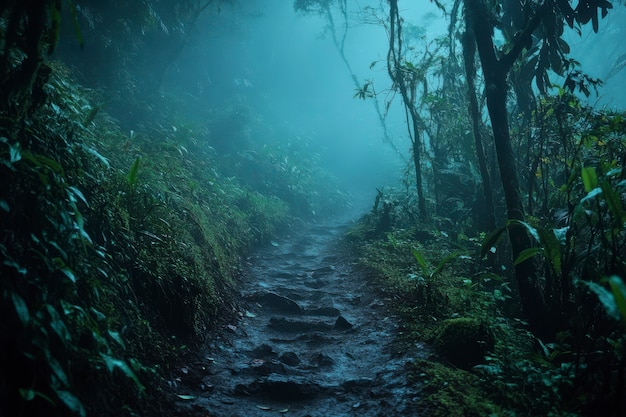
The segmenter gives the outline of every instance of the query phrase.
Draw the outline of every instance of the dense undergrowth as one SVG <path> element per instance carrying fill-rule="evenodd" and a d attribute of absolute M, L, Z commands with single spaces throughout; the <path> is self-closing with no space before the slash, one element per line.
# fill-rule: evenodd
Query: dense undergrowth
<path fill-rule="evenodd" d="M 418 405 L 427 415 L 440 416 L 594 416 L 598 415 L 621 416 L 626 410 L 626 290 L 622 278 L 625 273 L 624 156 L 626 152 L 624 115 L 586 108 L 574 97 L 561 91 L 557 96 L 543 100 L 535 115 L 544 143 L 533 171 L 541 193 L 532 190 L 527 197 L 533 213 L 526 222 L 511 223 L 488 233 L 477 227 L 484 213 L 468 209 L 465 216 L 438 215 L 425 222 L 419 220 L 415 195 L 392 189 L 380 191 L 372 210 L 349 235 L 362 263 L 392 296 L 402 323 L 398 344 L 400 350 L 419 344 L 431 346 L 426 357 L 413 361 L 410 378 L 424 387 Z M 525 227 L 535 244 L 514 261 L 533 258 L 542 270 L 542 292 L 549 303 L 549 314 L 543 318 L 552 330 L 551 336 L 538 337 L 524 320 L 514 279 L 510 248 L 499 238 L 509 227 Z M 451 196 L 464 191 L 451 186 Z"/>
<path fill-rule="evenodd" d="M 257 149 L 252 141 L 239 141 L 236 152 L 218 154 L 216 147 L 233 139 L 234 131 L 227 126 L 219 131 L 215 117 L 202 123 L 182 122 L 172 107 L 176 97 L 163 97 L 150 102 L 149 115 L 136 130 L 124 131 L 99 105 L 101 93 L 80 88 L 62 64 L 50 63 L 39 103 L 21 102 L 19 112 L 9 106 L 0 114 L 0 174 L 2 178 L 0 205 L 1 296 L 0 313 L 0 415 L 12 416 L 99 415 L 130 415 L 158 413 L 161 402 L 159 394 L 170 367 L 188 345 L 200 343 L 211 327 L 233 314 L 232 289 L 236 287 L 242 257 L 255 245 L 263 244 L 299 219 L 320 217 L 348 201 L 333 185 L 331 177 L 323 173 L 307 145 L 294 138 L 286 148 L 270 138 Z M 228 115 L 246 129 L 244 120 Z"/>

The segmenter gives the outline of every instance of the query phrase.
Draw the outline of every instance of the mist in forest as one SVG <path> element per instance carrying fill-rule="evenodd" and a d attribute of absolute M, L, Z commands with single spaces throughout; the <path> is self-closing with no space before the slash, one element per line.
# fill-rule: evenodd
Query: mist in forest
<path fill-rule="evenodd" d="M 297 14 L 292 2 L 274 0 L 242 5 L 235 10 L 223 7 L 218 16 L 208 14 L 200 19 L 190 43 L 169 69 L 163 84 L 164 90 L 183 92 L 198 106 L 217 106 L 236 102 L 251 109 L 253 117 L 263 117 L 263 122 L 272 127 L 275 135 L 285 141 L 296 135 L 309 143 L 312 152 L 319 153 L 322 163 L 336 176 L 358 205 L 370 205 L 377 188 L 398 183 L 409 154 L 409 144 L 399 98 L 395 99 L 386 121 L 393 144 L 385 143 L 383 131 L 371 100 L 354 98 L 356 86 L 329 31 L 327 20 L 322 16 Z M 387 38 L 382 25 L 359 23 L 357 7 L 350 11 L 351 23 L 347 33 L 344 52 L 347 60 L 361 83 L 371 79 L 378 91 L 383 92 L 390 87 L 384 60 L 387 52 Z M 335 29 L 342 36 L 343 22 L 337 21 Z M 270 139 L 262 136 L 253 139 L 261 143 Z M 379 97 L 384 107 L 385 93 Z M 380 61 L 371 70 L 370 63 Z"/>
<path fill-rule="evenodd" d="M 166 91 L 185 94 L 197 109 L 196 117 L 201 117 L 204 106 L 240 105 L 273 131 L 274 139 L 287 140 L 294 136 L 310 145 L 311 152 L 319 155 L 323 164 L 331 171 L 362 208 L 371 202 L 377 188 L 399 184 L 411 155 L 404 110 L 400 98 L 388 94 L 390 84 L 385 62 L 389 41 L 381 20 L 386 18 L 379 2 L 351 2 L 348 11 L 349 26 L 345 35 L 344 56 L 351 68 L 343 61 L 339 48 L 345 25 L 341 20 L 334 21 L 335 41 L 326 16 L 296 13 L 292 2 L 275 0 L 221 7 L 217 13 L 213 10 L 206 11 L 198 22 L 189 43 L 169 68 L 161 87 Z M 624 35 L 624 10 L 618 8 L 602 23 L 608 28 L 597 35 L 588 28 L 581 36 L 573 31 L 568 35 L 573 58 L 582 63 L 582 70 L 607 82 L 596 95 L 594 90 L 587 101 L 594 105 L 624 108 L 626 102 L 618 87 L 624 83 L 625 50 L 620 40 Z M 405 17 L 429 39 L 444 35 L 447 29 L 446 20 L 431 2 L 418 9 L 408 8 Z M 355 97 L 356 85 L 353 74 L 361 85 L 367 81 L 372 81 L 382 110 L 388 100 L 393 101 L 386 114 L 387 142 L 371 98 L 363 100 Z M 253 139 L 258 145 L 272 139 L 257 131 Z"/>

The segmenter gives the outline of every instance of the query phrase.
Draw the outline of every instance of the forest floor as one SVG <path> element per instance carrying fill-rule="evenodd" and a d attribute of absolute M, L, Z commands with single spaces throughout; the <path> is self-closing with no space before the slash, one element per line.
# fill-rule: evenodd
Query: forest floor
<path fill-rule="evenodd" d="M 287 415 L 297 417 L 312 416 L 397 416 L 416 415 L 414 405 L 420 394 L 420 384 L 409 383 L 407 368 L 418 357 L 425 355 L 425 348 L 416 345 L 411 351 L 401 350 L 395 342 L 399 324 L 391 309 L 392 300 L 374 289 L 366 274 L 356 266 L 356 259 L 344 246 L 342 237 L 349 227 L 346 221 L 307 226 L 257 252 L 249 259 L 248 272 L 240 290 L 241 303 L 232 323 L 227 323 L 208 340 L 203 350 L 190 354 L 175 372 L 170 380 L 171 396 L 176 403 L 177 415 L 206 417 Z"/>

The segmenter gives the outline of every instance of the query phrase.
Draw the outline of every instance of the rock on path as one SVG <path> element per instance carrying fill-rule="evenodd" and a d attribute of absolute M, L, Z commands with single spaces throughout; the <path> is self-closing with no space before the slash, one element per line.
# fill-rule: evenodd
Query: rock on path
<path fill-rule="evenodd" d="M 387 300 L 378 298 L 361 273 L 353 269 L 347 258 L 339 253 L 338 242 L 346 227 L 341 225 L 318 225 L 309 227 L 257 253 L 250 261 L 248 282 L 243 285 L 242 294 L 246 307 L 239 322 L 228 326 L 229 336 L 210 341 L 205 357 L 197 363 L 181 369 L 171 382 L 178 401 L 177 407 L 181 416 L 247 417 L 281 415 L 296 417 L 363 416 L 414 416 L 419 414 L 412 407 L 418 388 L 407 384 L 405 366 L 412 359 L 406 355 L 391 354 L 391 345 L 397 326 L 395 319 L 389 316 L 386 307 Z"/>

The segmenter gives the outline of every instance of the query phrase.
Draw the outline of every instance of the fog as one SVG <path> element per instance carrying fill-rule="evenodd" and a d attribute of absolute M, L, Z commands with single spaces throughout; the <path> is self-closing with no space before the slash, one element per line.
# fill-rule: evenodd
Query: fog
<path fill-rule="evenodd" d="M 234 10 L 224 6 L 217 17 L 211 10 L 200 20 L 190 43 L 169 70 L 163 85 L 164 90 L 185 90 L 199 106 L 218 105 L 235 97 L 241 97 L 286 139 L 290 135 L 304 136 L 320 151 L 322 161 L 349 191 L 358 205 L 370 204 L 377 187 L 398 184 L 410 153 L 404 115 L 399 97 L 394 100 L 386 120 L 389 136 L 394 144 L 385 143 L 383 130 L 371 99 L 365 100 L 354 98 L 355 85 L 350 72 L 333 40 L 325 17 L 295 13 L 292 1 L 272 0 L 240 6 Z M 383 26 L 363 23 L 355 14 L 366 6 L 366 2 L 350 2 L 350 23 L 345 44 L 345 56 L 361 84 L 366 80 L 373 81 L 383 108 L 390 83 L 386 72 L 387 36 Z M 344 28 L 342 20 L 335 20 L 336 28 L 340 35 Z M 375 61 L 381 61 L 371 69 L 370 64 Z"/>
<path fill-rule="evenodd" d="M 587 101 L 590 105 L 622 110 L 626 108 L 626 96 L 623 89 L 626 84 L 626 45 L 623 41 L 626 37 L 626 7 L 616 2 L 605 18 L 600 20 L 598 33 L 594 33 L 591 27 L 584 27 L 581 34 L 573 30 L 569 30 L 565 37 L 572 49 L 571 56 L 581 63 L 582 70 L 592 77 L 601 79 L 603 83 L 599 89 L 598 94 L 592 93 Z"/>
<path fill-rule="evenodd" d="M 201 117 L 205 108 L 219 106 L 235 101 L 252 109 L 253 117 L 261 117 L 277 138 L 301 137 L 310 143 L 312 151 L 320 153 L 322 161 L 352 195 L 358 206 L 369 204 L 378 187 L 398 184 L 410 155 L 408 134 L 400 97 L 394 98 L 386 118 L 388 137 L 392 143 L 386 143 L 384 133 L 371 99 L 361 100 L 355 97 L 355 82 L 335 43 L 325 17 L 312 14 L 305 15 L 295 12 L 292 0 L 268 0 L 261 2 L 250 2 L 206 10 L 199 20 L 188 44 L 167 72 L 162 87 L 166 91 L 185 94 L 196 109 L 189 112 L 189 117 Z M 596 35 L 587 27 L 581 37 L 571 30 L 567 38 L 572 47 L 572 57 L 580 61 L 591 76 L 607 79 L 606 86 L 587 100 L 591 104 L 624 108 L 626 103 L 619 87 L 625 83 L 622 61 L 626 62 L 623 43 L 618 41 L 624 37 L 624 11 L 614 10 L 602 21 L 600 34 Z M 380 11 L 380 1 L 349 1 L 349 26 L 345 40 L 344 55 L 360 84 L 371 80 L 378 94 L 380 108 L 384 110 L 390 84 L 386 69 L 387 35 L 379 19 L 385 19 L 384 14 L 375 15 L 374 10 Z M 429 40 L 446 33 L 448 23 L 431 2 L 415 7 L 403 1 L 401 5 L 407 21 L 419 27 Z M 345 25 L 337 14 L 334 22 L 337 35 L 341 38 Z M 262 132 L 253 133 L 254 139 L 260 144 L 269 139 Z"/>

